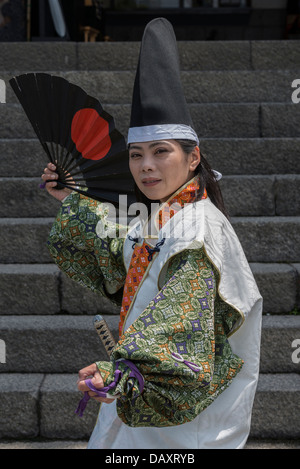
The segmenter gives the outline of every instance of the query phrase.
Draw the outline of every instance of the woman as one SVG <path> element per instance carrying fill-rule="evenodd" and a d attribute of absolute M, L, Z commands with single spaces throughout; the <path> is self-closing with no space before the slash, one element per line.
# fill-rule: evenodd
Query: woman
<path fill-rule="evenodd" d="M 88 448 L 175 448 L 243 448 L 249 434 L 251 412 L 258 375 L 261 310 L 261 298 L 239 242 L 227 218 L 215 176 L 200 153 L 198 141 L 181 88 L 176 45 L 172 28 L 166 20 L 159 19 L 151 22 L 145 30 L 134 89 L 131 122 L 128 138 L 130 169 L 142 200 L 149 206 L 151 202 L 159 202 L 159 208 L 145 221 L 140 221 L 130 227 L 126 236 L 109 237 L 107 214 L 103 205 L 74 192 L 55 189 L 55 167 L 51 164 L 44 170 L 43 181 L 54 179 L 46 185 L 49 193 L 63 202 L 49 237 L 49 249 L 56 263 L 71 278 L 109 298 L 121 306 L 119 340 L 109 361 L 91 364 L 79 372 L 78 388 L 103 404 Z"/>

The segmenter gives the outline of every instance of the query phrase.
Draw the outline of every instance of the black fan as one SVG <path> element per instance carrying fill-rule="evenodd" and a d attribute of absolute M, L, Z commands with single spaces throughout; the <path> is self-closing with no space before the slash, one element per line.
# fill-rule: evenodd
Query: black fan
<path fill-rule="evenodd" d="M 116 128 L 112 116 L 105 112 L 98 100 L 90 96 L 77 85 L 72 84 L 63 78 L 43 73 L 30 73 L 11 78 L 10 83 L 37 135 L 50 161 L 56 165 L 59 177 L 57 188 L 67 187 L 97 200 L 112 203 L 118 206 L 120 195 L 126 195 L 128 206 L 135 201 L 134 182 L 129 169 L 128 158 L 128 153 L 125 140 Z"/>

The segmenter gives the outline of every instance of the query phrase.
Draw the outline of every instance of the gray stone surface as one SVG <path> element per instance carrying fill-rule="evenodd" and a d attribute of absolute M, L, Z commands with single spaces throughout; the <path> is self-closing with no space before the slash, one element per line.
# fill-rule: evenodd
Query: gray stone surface
<path fill-rule="evenodd" d="M 108 359 L 106 353 L 93 327 L 93 315 L 79 316 L 69 315 L 55 316 L 0 316 L 0 338 L 5 341 L 7 357 L 6 364 L 1 364 L 0 373 L 65 373 L 76 372 L 80 369 L 95 361 Z M 293 363 L 292 356 L 293 351 L 292 342 L 300 337 L 300 316 L 287 315 L 281 316 L 263 316 L 261 364 L 261 372 L 266 373 L 295 372 L 299 371 L 299 364 Z M 105 318 L 116 339 L 118 334 L 118 316 L 108 314 Z"/>
<path fill-rule="evenodd" d="M 210 138 L 214 137 L 219 138 L 254 138 L 260 136 L 259 111 L 259 104 L 219 104 L 213 103 L 211 104 L 190 104 L 190 109 L 196 131 L 200 138 Z M 34 138 L 35 134 L 22 109 L 16 104 L 0 105 L 0 119 L 2 123 L 0 130 L 0 138 Z M 118 129 L 126 138 L 130 120 L 130 104 L 105 104 L 105 110 L 113 116 Z"/>
<path fill-rule="evenodd" d="M 34 138 L 35 136 L 34 132 L 31 125 L 26 117 L 24 112 L 18 104 L 0 104 L 0 119 L 1 123 L 0 132 L 0 138 L 15 138 L 19 137 L 24 138 Z"/>
<path fill-rule="evenodd" d="M 87 440 L 93 429 L 98 413 L 98 404 L 93 401 L 89 402 L 83 418 L 80 418 L 74 414 L 81 396 L 76 387 L 77 374 L 55 374 L 43 376 L 39 375 L 12 375 L 4 374 L 0 378 L 4 385 L 1 389 L 7 389 L 7 399 L 12 399 L 15 393 L 15 409 L 23 410 L 23 415 L 15 413 L 15 418 L 7 418 L 6 424 L 0 437 L 3 440 L 10 438 L 33 438 L 38 437 L 51 440 L 61 440 L 72 439 Z M 277 444 L 285 440 L 299 440 L 299 415 L 300 409 L 298 396 L 300 389 L 300 375 L 295 373 L 287 374 L 261 374 L 260 376 L 253 408 L 252 421 L 249 443 L 255 438 L 264 439 L 278 439 Z M 37 404 L 35 398 L 39 393 L 39 411 L 37 412 Z M 0 401 L 1 410 L 5 409 L 6 401 Z M 291 441 L 288 446 L 293 447 L 297 446 L 297 441 Z"/>
<path fill-rule="evenodd" d="M 85 450 L 87 447 L 88 441 L 77 440 L 71 441 L 73 440 L 48 440 L 42 441 L 38 438 L 30 441 L 18 441 L 0 440 L 0 450 L 39 450 L 43 449 L 52 450 Z"/>
<path fill-rule="evenodd" d="M 48 158 L 37 138 L 32 139 L 0 139 L 0 171 L 1 177 L 22 177 L 20 178 L 29 177 L 41 178 L 40 177 L 45 167 L 48 162 Z"/>
<path fill-rule="evenodd" d="M 278 450 L 282 449 L 287 450 L 293 450 L 300 449 L 300 440 L 298 439 L 291 440 L 277 439 L 272 440 L 272 439 L 267 440 L 263 439 L 252 439 L 250 438 L 245 445 L 245 449 L 254 450 Z"/>
<path fill-rule="evenodd" d="M 107 299 L 71 280 L 53 264 L 42 265 L 38 264 L 0 264 L 0 306 L 2 315 L 21 315 L 56 314 L 62 312 L 74 315 L 81 314 L 85 315 L 98 314 L 119 315 L 119 308 Z M 269 264 L 259 263 L 251 263 L 250 265 L 264 301 L 264 313 L 281 314 L 290 312 L 299 305 L 300 286 L 297 265 L 293 265 L 273 263 Z"/>
<path fill-rule="evenodd" d="M 300 429 L 299 425 L 300 417 L 300 403 L 299 399 L 300 387 L 300 374 L 267 374 L 260 376 L 255 400 L 253 408 L 251 434 L 251 438 L 275 438 L 279 439 L 290 438 L 300 438 Z"/>
<path fill-rule="evenodd" d="M 76 43 L 66 42 L 48 42 L 15 43 L 3 42 L 1 45 L 0 70 L 4 70 L 8 72 L 16 72 L 17 74 L 21 71 L 31 72 L 50 70 L 64 70 L 68 69 L 72 70 L 77 68 Z"/>
<path fill-rule="evenodd" d="M 264 313 L 288 313 L 296 307 L 297 301 L 297 293 L 299 289 L 297 283 L 297 274 L 293 265 L 274 263 L 269 264 L 259 263 L 251 263 L 250 266 L 263 299 L 263 309 Z"/>
<path fill-rule="evenodd" d="M 60 273 L 58 268 L 54 265 L 38 265 L 18 264 L 8 265 L 0 264 L 0 307 L 1 315 L 11 315 L 54 314 L 59 312 L 61 308 L 59 291 L 60 287 Z"/>
<path fill-rule="evenodd" d="M 259 104 L 222 104 L 191 104 L 190 107 L 191 115 L 194 123 L 195 129 L 200 139 L 205 138 L 233 138 L 254 138 L 260 136 L 259 109 Z"/>
<path fill-rule="evenodd" d="M 14 219 L 10 218 L 5 219 L 1 218 L 0 221 L 0 263 L 39 263 L 52 263 L 52 261 L 46 243 L 53 220 L 54 219 L 44 218 L 31 219 L 23 218 Z"/>
<path fill-rule="evenodd" d="M 113 42 L 109 43 L 101 42 L 103 43 L 78 43 L 77 47 L 78 61 L 78 70 L 87 70 L 91 71 L 96 70 L 105 70 L 103 71 L 112 70 L 135 70 L 137 65 L 140 45 L 138 42 L 114 43 Z"/>
<path fill-rule="evenodd" d="M 186 98 L 189 103 L 242 103 L 279 102 L 291 103 L 292 83 L 295 78 L 295 72 L 290 70 L 262 71 L 255 71 L 251 70 L 243 71 L 238 70 L 230 71 L 219 70 L 215 71 L 189 71 L 182 71 L 182 83 Z M 87 93 L 99 99 L 101 103 L 129 104 L 131 103 L 135 71 L 98 71 L 83 70 L 79 71 L 65 71 L 55 71 L 55 75 L 63 77 L 71 83 L 81 86 Z M 16 104 L 18 100 L 13 90 L 9 84 L 12 74 L 2 73 L 1 78 L 7 83 L 6 102 Z"/>
<path fill-rule="evenodd" d="M 290 104 L 262 104 L 261 109 L 262 121 L 262 137 L 272 138 L 279 137 L 300 137 L 300 131 L 298 123 L 300 116 L 300 106 L 291 102 Z"/>
<path fill-rule="evenodd" d="M 107 360 L 107 354 L 93 326 L 94 315 L 78 316 L 67 315 L 47 316 L 31 316 L 0 316 L 0 336 L 6 345 L 6 363 L 0 365 L 0 374 L 13 372 L 20 373 L 76 373 L 80 369 L 98 360 Z M 117 338 L 119 317 L 115 316 L 106 316 L 108 326 Z"/>
<path fill-rule="evenodd" d="M 134 70 L 137 64 L 140 46 L 138 42 L 115 43 L 111 42 L 87 43 L 38 43 L 21 43 L 17 44 L 3 43 L 0 65 L 0 70 L 24 72 L 35 71 L 62 70 Z M 178 45 L 182 69 L 201 70 L 220 70 L 224 69 L 243 70 L 251 67 L 250 54 L 250 42 L 242 41 L 208 42 L 196 41 L 186 41 L 177 43 Z"/>
<path fill-rule="evenodd" d="M 231 221 L 244 249 L 247 258 L 249 262 L 286 262 L 284 263 L 298 262 L 299 252 L 299 231 L 300 217 L 240 217 L 236 218 L 232 218 Z"/>
<path fill-rule="evenodd" d="M 242 216 L 291 216 L 300 215 L 300 204 L 298 194 L 300 185 L 298 175 L 275 176 L 259 175 L 238 175 L 226 176 L 225 174 L 220 183 L 225 204 L 230 215 L 235 217 Z M 46 190 L 40 190 L 39 186 L 41 182 L 41 178 L 0 178 L 0 199 L 3 203 L 0 206 L 0 216 L 4 218 L 25 218 L 56 217 L 61 203 L 49 196 Z"/>
<path fill-rule="evenodd" d="M 113 315 L 111 314 L 120 315 L 120 308 L 107 299 L 83 286 L 79 285 L 68 277 L 66 274 L 62 274 L 61 279 L 61 308 L 62 310 L 72 314 L 104 314 Z"/>
<path fill-rule="evenodd" d="M 294 263 L 293 266 L 295 270 L 296 274 L 297 294 L 296 301 L 296 305 L 299 311 L 300 309 L 300 263 Z"/>
<path fill-rule="evenodd" d="M 220 185 L 225 205 L 231 217 L 248 216 L 275 216 L 275 207 L 274 186 L 275 178 L 272 176 L 225 176 L 220 180 Z"/>
<path fill-rule="evenodd" d="M 253 68 L 258 70 L 260 69 L 265 70 L 288 69 L 299 69 L 300 57 L 300 51 L 299 42 L 295 40 L 278 41 L 251 41 L 251 60 Z"/>
<path fill-rule="evenodd" d="M 292 91 L 291 84 L 295 78 L 295 71 L 220 71 L 182 72 L 182 83 L 187 101 L 191 103 L 236 103 L 285 102 L 290 103 Z"/>
<path fill-rule="evenodd" d="M 300 363 L 294 363 L 292 355 L 295 349 L 292 345 L 295 339 L 300 339 L 300 316 L 263 316 L 263 324 L 261 344 L 261 358 L 260 373 L 299 373 L 300 369 Z"/>
<path fill-rule="evenodd" d="M 300 217 L 232 217 L 231 222 L 239 238 L 244 249 L 249 262 L 299 262 L 298 238 Z M 51 258 L 46 243 L 53 220 L 48 218 L 35 218 L 27 219 L 22 218 L 12 219 L 9 218 L 5 219 L 0 219 L 0 253 L 1 251 L 0 263 L 52 263 Z"/>
<path fill-rule="evenodd" d="M 137 64 L 140 44 L 138 42 L 116 43 L 111 42 L 87 43 L 67 43 L 63 42 L 49 43 L 30 42 L 32 43 L 3 43 L 0 65 L 0 70 L 7 71 L 27 71 L 70 70 L 134 70 Z M 300 53 L 299 42 L 295 40 L 281 41 L 179 41 L 178 46 L 182 69 L 197 70 L 244 70 L 253 68 L 257 70 L 298 69 Z"/>
<path fill-rule="evenodd" d="M 45 438 L 72 439 L 80 439 L 89 437 L 95 424 L 97 417 L 100 404 L 93 400 L 89 402 L 82 418 L 74 414 L 82 395 L 77 389 L 76 384 L 78 375 L 68 375 L 54 374 L 52 375 L 47 375 L 44 380 L 40 390 L 40 410 L 41 414 L 40 425 L 40 436 Z"/>
<path fill-rule="evenodd" d="M 275 314 L 263 316 L 261 372 L 253 413 L 251 437 L 246 447 L 271 448 L 268 438 L 279 447 L 296 448 L 299 441 L 299 364 L 292 361 L 293 340 L 300 338 L 299 315 L 284 315 L 300 307 L 299 212 L 299 186 L 300 160 L 299 107 L 291 101 L 293 79 L 299 78 L 300 41 L 248 41 L 213 41 L 179 42 L 183 84 L 197 131 L 201 140 L 201 149 L 207 154 L 212 167 L 223 172 L 222 189 L 232 216 L 232 222 L 244 248 L 264 300 L 264 312 Z M 93 328 L 92 319 L 97 312 L 109 314 L 108 322 L 117 336 L 118 312 L 111 304 L 85 288 L 79 287 L 56 269 L 45 244 L 59 204 L 37 188 L 47 159 L 28 121 L 8 85 L 7 96 L 9 104 L 0 104 L 0 218 L 0 338 L 6 342 L 7 363 L 0 366 L 0 401 L 1 439 L 20 439 L 20 446 L 28 438 L 36 449 L 40 445 L 63 447 L 65 439 L 76 438 L 79 442 L 65 442 L 66 446 L 84 445 L 93 427 L 98 411 L 91 401 L 83 420 L 73 415 L 80 396 L 76 388 L 77 373 L 80 368 L 106 355 Z M 114 115 L 117 127 L 126 136 L 129 122 L 132 81 L 139 54 L 139 43 L 25 43 L 19 44 L 5 43 L 1 46 L 0 75 L 7 81 L 12 75 L 28 71 L 47 71 L 64 76 L 81 85 L 104 102 L 106 110 Z"/>
<path fill-rule="evenodd" d="M 67 440 L 55 440 L 51 441 L 47 440 L 43 441 L 36 440 L 28 441 L 12 441 L 4 440 L 0 442 L 0 450 L 16 450 L 20 449 L 27 450 L 41 449 L 54 450 L 58 449 L 61 450 L 85 450 L 87 447 L 88 441 L 77 440 L 73 441 Z M 261 440 L 249 439 L 246 444 L 244 449 L 249 450 L 276 450 L 280 449 L 289 450 L 293 450 L 300 449 L 300 441 L 296 439 L 297 440 Z"/>
<path fill-rule="evenodd" d="M 246 41 L 180 41 L 178 44 L 178 48 L 180 55 L 180 61 L 182 70 L 245 70 L 251 68 L 251 47 L 250 42 Z"/>
<path fill-rule="evenodd" d="M 37 374 L 24 375 L 22 374 L 10 374 L 0 375 L 0 387 L 1 391 L 0 408 L 0 418 L 1 422 L 0 429 L 0 439 L 7 438 L 35 438 L 39 433 L 39 413 L 38 408 L 39 390 L 43 380 L 43 375 Z"/>
<path fill-rule="evenodd" d="M 57 216 L 56 215 L 61 204 L 59 201 L 50 196 L 46 190 L 41 190 L 39 186 L 42 182 L 41 178 L 12 178 L 14 177 L 4 178 L 0 178 L 0 198 L 1 202 L 0 209 L 0 217 L 19 218 L 26 218 L 24 217 L 33 218 Z M 41 175 L 44 168 L 41 160 L 40 165 Z"/>
<path fill-rule="evenodd" d="M 300 158 L 298 158 L 300 150 L 300 138 L 272 138 L 268 139 L 252 138 L 236 138 L 215 138 L 211 139 L 201 138 L 201 149 L 206 156 L 213 167 L 225 175 L 291 175 L 300 173 Z M 44 168 L 48 161 L 46 155 L 37 139 L 0 139 L 0 171 L 1 177 L 39 178 Z"/>
<path fill-rule="evenodd" d="M 274 175 L 296 174 L 300 172 L 300 160 L 299 156 L 300 148 L 300 138 L 287 138 L 283 137 L 281 138 L 225 138 L 201 139 L 200 144 L 201 151 L 203 151 L 211 165 L 225 175 Z"/>
<path fill-rule="evenodd" d="M 288 216 L 295 216 L 300 215 L 300 174 L 292 174 L 276 178 L 275 192 L 276 194 L 276 215 L 281 216 L 281 215 Z"/>

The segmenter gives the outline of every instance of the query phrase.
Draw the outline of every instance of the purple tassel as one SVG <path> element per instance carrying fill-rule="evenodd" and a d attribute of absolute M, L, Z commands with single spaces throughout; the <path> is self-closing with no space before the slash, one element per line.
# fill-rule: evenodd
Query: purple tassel
<path fill-rule="evenodd" d="M 105 398 L 107 397 L 107 392 L 115 388 L 120 378 L 122 377 L 123 373 L 117 368 L 115 371 L 114 380 L 111 384 L 107 386 L 100 389 L 95 388 L 90 379 L 85 380 L 86 385 L 94 392 L 95 392 L 97 396 Z M 144 388 L 144 380 L 141 374 L 138 369 L 131 361 L 125 359 L 121 361 L 123 361 L 131 371 L 129 377 L 136 378 L 138 381 L 140 392 L 142 392 Z M 75 413 L 82 417 L 87 404 L 90 398 L 88 392 L 85 392 L 83 397 L 80 401 L 76 410 Z"/>
<path fill-rule="evenodd" d="M 90 395 L 89 397 L 88 392 L 85 392 L 83 398 L 81 399 L 75 412 L 77 414 L 79 414 L 79 417 L 82 417 L 87 404 L 90 398 Z"/>

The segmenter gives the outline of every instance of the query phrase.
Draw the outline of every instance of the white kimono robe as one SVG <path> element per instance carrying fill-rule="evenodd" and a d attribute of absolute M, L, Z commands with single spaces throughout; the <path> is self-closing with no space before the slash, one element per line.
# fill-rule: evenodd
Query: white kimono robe
<path fill-rule="evenodd" d="M 134 322 L 159 291 L 163 284 L 164 271 L 170 258 L 185 249 L 203 248 L 211 262 L 220 274 L 218 293 L 223 300 L 240 313 L 240 319 L 231 332 L 228 339 L 233 352 L 244 360 L 243 368 L 224 392 L 192 421 L 181 425 L 160 428 L 156 427 L 132 428 L 123 423 L 118 416 L 115 401 L 111 404 L 102 404 L 98 419 L 88 445 L 89 449 L 216 449 L 243 449 L 249 435 L 252 409 L 259 373 L 261 327 L 262 311 L 262 299 L 239 241 L 230 223 L 208 198 L 188 205 L 172 217 L 159 232 L 157 241 L 166 239 L 164 247 L 155 258 L 148 272 L 144 277 L 126 319 L 124 331 Z M 128 269 L 132 253 L 132 244 L 127 237 L 124 244 L 124 262 Z M 128 232 L 131 238 L 143 239 L 143 226 L 139 223 Z"/>

